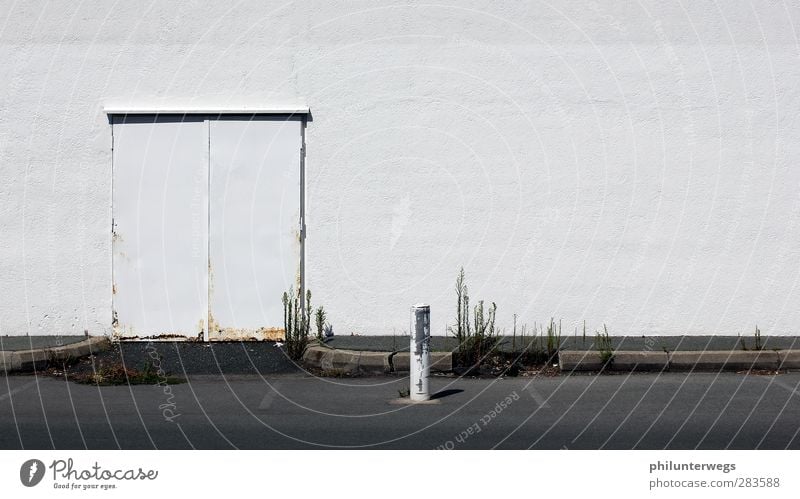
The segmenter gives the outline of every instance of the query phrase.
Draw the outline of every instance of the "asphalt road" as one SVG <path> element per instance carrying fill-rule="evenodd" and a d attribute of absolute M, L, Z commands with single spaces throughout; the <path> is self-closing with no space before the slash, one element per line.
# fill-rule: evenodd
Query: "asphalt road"
<path fill-rule="evenodd" d="M 440 393 L 437 404 L 412 406 L 391 404 L 409 381 L 399 377 L 320 379 L 297 374 L 273 375 L 190 376 L 188 383 L 168 386 L 96 387 L 39 376 L 0 376 L 0 449 L 31 449 L 248 448 L 265 449 L 346 447 L 431 449 L 439 447 L 461 449 L 514 448 L 567 449 L 769 449 L 800 448 L 800 373 L 765 376 L 734 374 L 671 374 L 653 374 L 484 379 L 433 378 L 431 387 Z"/>

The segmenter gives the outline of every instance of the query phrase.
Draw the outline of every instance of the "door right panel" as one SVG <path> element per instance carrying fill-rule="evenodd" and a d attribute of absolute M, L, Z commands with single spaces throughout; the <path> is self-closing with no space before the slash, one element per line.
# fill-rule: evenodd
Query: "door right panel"
<path fill-rule="evenodd" d="M 302 118 L 247 117 L 240 119 L 228 118 L 210 121 L 209 298 L 209 340 L 274 339 L 283 338 L 283 316 L 282 293 L 290 288 L 298 289 L 300 279 L 301 239 L 300 235 Z"/>

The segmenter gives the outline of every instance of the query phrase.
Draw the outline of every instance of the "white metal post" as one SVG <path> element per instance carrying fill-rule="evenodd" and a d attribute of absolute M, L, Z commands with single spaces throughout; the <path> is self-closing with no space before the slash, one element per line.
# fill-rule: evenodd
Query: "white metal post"
<path fill-rule="evenodd" d="M 411 335 L 410 350 L 411 354 L 410 363 L 410 397 L 412 401 L 426 401 L 430 399 L 429 388 L 430 360 L 429 350 L 430 340 L 430 307 L 426 304 L 416 304 L 412 309 L 412 317 L 414 329 Z"/>

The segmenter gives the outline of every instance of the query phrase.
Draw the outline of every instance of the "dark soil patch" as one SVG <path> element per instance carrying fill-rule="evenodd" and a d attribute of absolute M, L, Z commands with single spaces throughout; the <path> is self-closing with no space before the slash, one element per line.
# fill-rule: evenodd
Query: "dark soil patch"
<path fill-rule="evenodd" d="M 535 352 L 512 352 L 495 350 L 490 353 L 481 357 L 479 361 L 471 364 L 454 353 L 454 363 L 453 372 L 459 376 L 482 377 L 515 377 L 520 376 L 524 377 L 537 376 L 557 376 L 561 374 L 557 364 L 557 359 L 553 361 L 543 354 Z"/>
<path fill-rule="evenodd" d="M 56 366 L 50 366 L 43 374 L 61 378 L 66 378 L 77 383 L 103 386 L 136 385 L 178 384 L 185 382 L 185 379 L 167 372 L 161 367 L 160 358 L 145 361 L 137 365 L 124 362 L 120 350 L 119 344 L 114 344 L 109 350 Z"/>

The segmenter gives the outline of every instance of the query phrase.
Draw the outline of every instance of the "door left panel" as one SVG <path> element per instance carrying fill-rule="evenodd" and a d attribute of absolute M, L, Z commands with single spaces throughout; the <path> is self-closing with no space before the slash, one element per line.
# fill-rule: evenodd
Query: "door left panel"
<path fill-rule="evenodd" d="M 208 123 L 200 118 L 181 116 L 113 117 L 113 186 L 112 201 L 113 223 L 113 285 L 114 333 L 121 337 L 153 338 L 177 336 L 202 338 L 207 329 L 208 307 Z"/>

